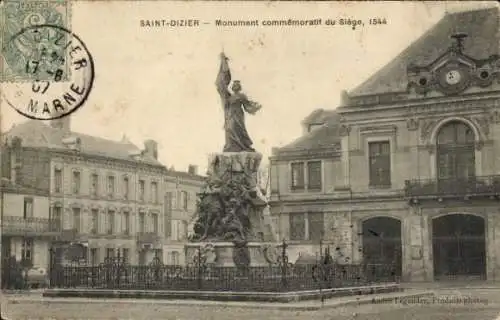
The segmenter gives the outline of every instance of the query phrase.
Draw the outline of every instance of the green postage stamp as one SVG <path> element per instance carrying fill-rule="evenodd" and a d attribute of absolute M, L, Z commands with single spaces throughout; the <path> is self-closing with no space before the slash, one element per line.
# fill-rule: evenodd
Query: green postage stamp
<path fill-rule="evenodd" d="M 61 33 L 50 32 L 47 28 L 38 30 L 35 26 L 51 26 L 70 29 L 71 7 L 71 2 L 67 0 L 49 0 L 45 1 L 21 0 L 5 0 L 1 5 L 1 56 L 2 62 L 0 66 L 0 80 L 16 82 L 21 81 L 48 81 L 53 80 L 59 70 L 64 71 L 68 69 L 65 57 L 65 49 L 57 43 L 66 43 L 68 39 L 64 38 L 71 35 L 65 34 L 61 38 Z M 67 72 L 61 72 L 64 78 L 68 76 Z M 26 32 L 27 28 L 31 31 Z"/>

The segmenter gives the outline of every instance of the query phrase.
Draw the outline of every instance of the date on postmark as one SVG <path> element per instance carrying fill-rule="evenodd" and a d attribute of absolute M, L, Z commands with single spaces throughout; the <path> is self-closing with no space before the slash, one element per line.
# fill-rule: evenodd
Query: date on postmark
<path fill-rule="evenodd" d="M 29 118 L 43 120 L 57 119 L 70 114 L 82 106 L 87 99 L 92 88 L 94 79 L 94 61 L 86 46 L 80 38 L 70 31 L 62 27 L 54 25 L 35 25 L 23 29 L 8 40 L 15 43 L 19 38 L 30 39 L 31 43 L 38 43 L 38 38 L 45 38 L 50 45 L 56 48 L 52 52 L 51 58 L 60 63 L 50 63 L 34 57 L 23 71 L 26 75 L 33 76 L 32 81 L 9 81 L 2 84 L 2 93 L 4 100 L 19 113 Z M 35 51 L 38 46 L 27 46 L 26 51 Z M 61 63 L 68 67 L 62 69 Z"/>

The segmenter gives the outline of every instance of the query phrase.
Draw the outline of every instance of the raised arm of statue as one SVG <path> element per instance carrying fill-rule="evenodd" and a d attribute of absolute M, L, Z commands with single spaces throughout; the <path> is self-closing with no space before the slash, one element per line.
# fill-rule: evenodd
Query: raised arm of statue
<path fill-rule="evenodd" d="M 225 53 L 221 53 L 220 57 L 221 59 L 219 71 L 216 80 L 216 84 L 217 90 L 219 94 L 223 100 L 224 102 L 230 95 L 230 91 L 229 93 L 228 87 L 231 81 L 231 74 L 228 63 L 228 58 L 223 54 Z"/>

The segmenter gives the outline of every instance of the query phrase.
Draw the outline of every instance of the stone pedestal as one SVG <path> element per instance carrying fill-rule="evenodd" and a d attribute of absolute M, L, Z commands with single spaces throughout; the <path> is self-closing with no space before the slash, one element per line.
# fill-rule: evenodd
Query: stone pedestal
<path fill-rule="evenodd" d="M 185 245 L 186 259 L 186 264 L 196 264 L 200 257 L 205 264 L 217 267 L 236 267 L 237 265 L 234 260 L 234 251 L 236 248 L 234 244 L 230 242 L 215 242 L 211 243 L 203 242 L 198 243 L 190 243 Z M 250 242 L 246 244 L 249 253 L 250 262 L 249 266 L 254 267 L 263 267 L 272 265 L 277 263 L 279 251 L 276 244 L 260 242 Z"/>

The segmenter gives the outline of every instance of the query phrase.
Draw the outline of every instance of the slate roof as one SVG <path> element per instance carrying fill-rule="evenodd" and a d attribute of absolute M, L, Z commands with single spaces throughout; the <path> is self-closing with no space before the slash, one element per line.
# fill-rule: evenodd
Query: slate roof
<path fill-rule="evenodd" d="M 315 124 L 326 123 L 321 127 L 313 130 L 300 137 L 294 141 L 276 150 L 280 153 L 282 152 L 314 149 L 332 148 L 340 143 L 339 133 L 338 135 L 340 116 L 333 110 L 327 110 L 319 109 L 312 112 L 309 116 L 304 119 L 303 124 Z"/>
<path fill-rule="evenodd" d="M 464 54 L 478 60 L 487 58 L 499 52 L 499 16 L 498 7 L 467 11 L 446 14 L 441 20 L 386 65 L 357 87 L 349 92 L 349 96 L 358 96 L 385 93 L 404 92 L 407 88 L 407 66 L 412 63 L 418 65 L 427 65 L 436 59 L 446 51 L 452 43 L 451 35 L 460 32 L 468 35 L 464 42 Z"/>
<path fill-rule="evenodd" d="M 320 124 L 332 121 L 335 121 L 335 118 L 339 117 L 339 116 L 335 110 L 334 110 L 315 109 L 312 113 L 302 120 L 302 124 L 305 125 L 316 124 Z"/>
<path fill-rule="evenodd" d="M 22 145 L 27 147 L 56 149 L 61 150 L 69 150 L 67 146 L 63 143 L 63 138 L 71 137 L 80 138 L 81 142 L 80 152 L 83 154 L 105 157 L 122 160 L 134 161 L 131 155 L 140 153 L 141 149 L 127 140 L 119 141 L 115 141 L 76 132 L 72 132 L 67 134 L 60 130 L 52 127 L 40 121 L 34 120 L 30 120 L 17 125 L 8 131 L 6 135 L 8 138 L 19 137 L 22 139 Z M 145 163 L 155 165 L 163 166 L 159 161 L 148 155 L 142 155 L 137 162 Z"/>

